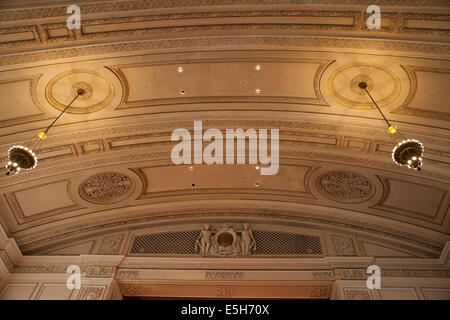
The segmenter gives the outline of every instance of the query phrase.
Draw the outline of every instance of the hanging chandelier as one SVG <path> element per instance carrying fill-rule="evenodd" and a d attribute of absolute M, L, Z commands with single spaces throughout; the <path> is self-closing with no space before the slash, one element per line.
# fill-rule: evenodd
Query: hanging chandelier
<path fill-rule="evenodd" d="M 86 92 L 82 89 L 77 89 L 76 95 L 68 105 L 64 109 L 52 123 L 43 131 L 39 132 L 38 137 L 37 143 L 31 149 L 27 147 L 19 145 L 15 145 L 11 147 L 8 151 L 8 155 L 9 161 L 6 167 L 6 175 L 10 175 L 12 173 L 18 174 L 23 169 L 27 170 L 31 170 L 35 168 L 38 164 L 38 160 L 34 151 L 33 150 L 37 151 L 41 145 L 43 141 L 47 138 L 47 134 L 49 130 L 62 115 L 72 104 L 78 97 L 83 95 Z"/>
<path fill-rule="evenodd" d="M 393 138 L 397 135 L 403 138 L 402 140 L 396 144 L 392 152 L 392 158 L 395 164 L 402 166 L 407 166 L 408 168 L 420 171 L 423 164 L 423 158 L 424 148 L 421 142 L 415 139 L 407 139 L 401 134 L 396 126 L 391 125 L 367 89 L 367 82 L 360 82 L 359 87 L 365 91 L 372 101 L 380 113 L 387 124 L 389 133 Z"/>

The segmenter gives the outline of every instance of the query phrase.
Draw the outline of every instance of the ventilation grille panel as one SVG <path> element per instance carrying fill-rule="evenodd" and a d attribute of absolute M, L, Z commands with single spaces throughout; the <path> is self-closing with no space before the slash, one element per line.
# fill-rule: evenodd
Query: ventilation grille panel
<path fill-rule="evenodd" d="M 172 232 L 161 233 L 136 236 L 130 251 L 131 254 L 168 254 L 166 255 L 175 254 L 179 255 L 186 254 L 195 254 L 195 243 L 201 231 L 197 231 Z"/>
<path fill-rule="evenodd" d="M 256 242 L 256 250 L 251 250 L 251 255 L 256 255 L 260 256 L 267 255 L 275 256 L 298 255 L 318 255 L 323 254 L 320 237 L 316 236 L 300 234 L 281 232 L 253 230 L 252 234 Z M 194 230 L 192 231 L 180 231 L 140 235 L 136 236 L 130 250 L 129 254 L 166 255 L 198 255 L 199 253 L 195 251 L 195 244 L 200 234 L 200 230 Z"/>
<path fill-rule="evenodd" d="M 282 232 L 262 231 L 253 230 L 253 236 L 256 242 L 256 251 L 252 251 L 253 254 L 262 255 L 292 255 L 315 254 L 323 254 L 319 236 L 315 236 Z"/>

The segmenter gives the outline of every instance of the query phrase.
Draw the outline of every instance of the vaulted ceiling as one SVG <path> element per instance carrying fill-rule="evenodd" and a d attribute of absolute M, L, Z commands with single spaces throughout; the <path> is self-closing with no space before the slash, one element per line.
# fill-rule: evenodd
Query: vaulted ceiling
<path fill-rule="evenodd" d="M 0 7 L 0 162 L 6 164 L 8 147 L 17 144 L 31 146 L 38 132 L 52 123 L 80 86 L 88 93 L 76 101 L 53 127 L 38 154 L 38 168 L 9 177 L 0 174 L 0 223 L 25 254 L 129 253 L 136 234 L 198 230 L 205 224 L 247 223 L 254 229 L 320 235 L 325 255 L 360 255 L 437 257 L 450 236 L 450 137 L 448 93 L 450 89 L 450 11 L 447 1 L 381 1 L 381 30 L 368 30 L 366 8 L 372 1 L 355 0 L 281 1 L 152 0 L 108 1 L 78 1 L 81 11 L 81 29 L 68 30 L 66 10 L 71 1 L 24 1 L 1 1 Z M 263 176 L 253 165 L 173 165 L 171 133 L 180 127 L 193 131 L 194 120 L 202 120 L 203 129 L 280 129 L 280 168 L 278 174 Z M 419 172 L 395 165 L 391 158 L 393 143 L 381 116 L 357 83 L 367 81 L 370 91 L 390 121 L 407 137 L 420 140 L 425 145 L 424 168 Z"/>

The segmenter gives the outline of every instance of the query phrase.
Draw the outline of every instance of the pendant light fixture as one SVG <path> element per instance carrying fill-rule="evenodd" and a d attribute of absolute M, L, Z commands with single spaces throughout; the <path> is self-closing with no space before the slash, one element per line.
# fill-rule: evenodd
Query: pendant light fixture
<path fill-rule="evenodd" d="M 360 82 L 359 87 L 366 92 L 380 113 L 387 124 L 389 133 L 394 141 L 395 136 L 399 136 L 403 139 L 400 142 L 396 144 L 392 152 L 392 158 L 394 162 L 398 165 L 403 166 L 407 166 L 408 168 L 420 171 L 423 164 L 423 159 L 424 148 L 421 142 L 417 140 L 413 139 L 407 139 L 399 132 L 398 128 L 390 123 L 385 116 L 367 89 L 367 82 Z"/>
<path fill-rule="evenodd" d="M 49 130 L 55 123 L 67 110 L 78 97 L 83 95 L 86 92 L 82 89 L 78 89 L 76 95 L 68 105 L 64 109 L 54 121 L 43 131 L 39 132 L 38 137 L 37 143 L 31 149 L 27 147 L 19 145 L 15 145 L 11 147 L 8 151 L 8 155 L 9 161 L 6 167 L 6 175 L 10 175 L 13 171 L 16 174 L 20 173 L 21 170 L 32 170 L 37 166 L 38 160 L 34 151 L 33 150 L 37 151 L 41 145 L 43 141 L 47 138 L 47 134 Z"/>

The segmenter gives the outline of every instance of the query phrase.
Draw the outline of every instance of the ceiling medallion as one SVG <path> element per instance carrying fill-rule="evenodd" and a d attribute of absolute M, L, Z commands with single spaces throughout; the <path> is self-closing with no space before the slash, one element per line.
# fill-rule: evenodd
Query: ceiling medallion
<path fill-rule="evenodd" d="M 90 177 L 81 184 L 79 188 L 79 195 L 85 200 L 94 203 L 104 204 L 105 203 L 113 203 L 124 199 L 129 196 L 134 187 L 134 184 L 131 178 L 121 173 L 109 172 L 105 172 Z"/>
<path fill-rule="evenodd" d="M 342 202 L 360 202 L 365 200 L 372 195 L 372 186 L 367 178 L 358 173 L 349 171 L 333 171 L 325 174 L 318 178 L 317 183 L 320 189 L 325 196 L 334 200 Z"/>
<path fill-rule="evenodd" d="M 8 151 L 8 155 L 9 161 L 6 167 L 6 175 L 10 175 L 12 173 L 18 174 L 22 169 L 28 170 L 32 170 L 37 166 L 38 160 L 34 151 L 32 150 L 38 150 L 42 143 L 47 137 L 48 131 L 77 98 L 84 95 L 85 91 L 81 88 L 77 90 L 76 95 L 72 100 L 52 123 L 43 131 L 38 133 L 38 138 L 37 142 L 33 148 L 29 148 L 24 146 L 18 145 L 11 147 Z"/>
<path fill-rule="evenodd" d="M 401 85 L 400 79 L 390 70 L 386 66 L 370 63 L 352 63 L 340 67 L 331 74 L 327 81 L 327 88 L 331 97 L 340 104 L 347 107 L 355 109 L 366 109 L 370 110 L 375 108 L 371 102 L 366 99 L 365 94 L 359 87 L 359 82 L 365 82 L 369 91 L 377 90 L 378 104 L 380 108 L 390 104 L 396 100 L 400 93 Z"/>
<path fill-rule="evenodd" d="M 104 108 L 113 100 L 114 94 L 114 90 L 111 83 L 105 78 L 96 72 L 88 70 L 71 70 L 60 74 L 51 79 L 45 88 L 45 95 L 47 100 L 50 105 L 59 110 L 63 110 L 66 106 L 66 101 L 74 97 L 80 88 L 86 93 L 76 101 L 67 111 L 67 113 L 82 114 L 86 114 L 98 111 Z M 69 91 L 66 89 L 69 83 Z"/>
<path fill-rule="evenodd" d="M 407 139 L 402 135 L 400 133 L 397 127 L 391 124 L 387 119 L 373 98 L 368 90 L 368 86 L 366 82 L 360 82 L 359 87 L 366 92 L 380 113 L 387 124 L 388 128 L 388 132 L 391 136 L 393 140 L 398 137 L 402 137 L 402 141 L 397 144 L 394 148 L 392 152 L 392 158 L 395 164 L 402 166 L 407 166 L 408 168 L 420 171 L 423 164 L 423 156 L 424 148 L 421 142 L 417 140 L 413 139 Z"/>

